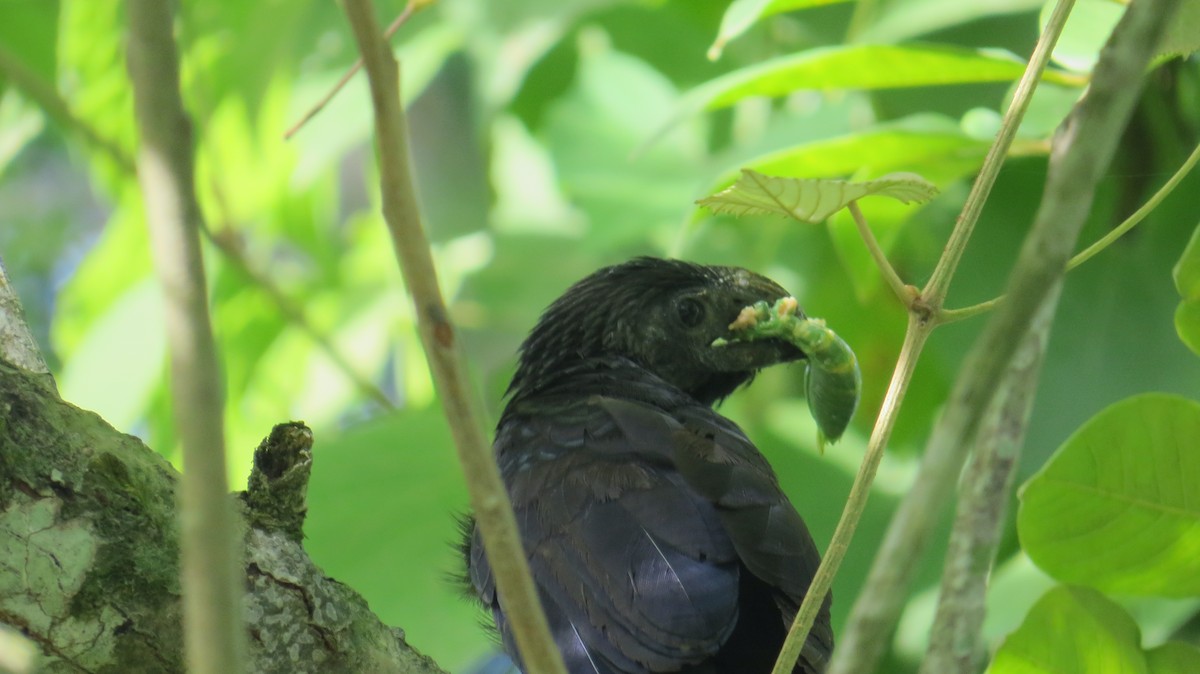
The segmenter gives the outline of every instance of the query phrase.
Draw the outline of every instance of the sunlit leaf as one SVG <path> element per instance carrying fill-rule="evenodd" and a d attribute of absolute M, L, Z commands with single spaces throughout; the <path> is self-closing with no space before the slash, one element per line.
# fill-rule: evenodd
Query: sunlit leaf
<path fill-rule="evenodd" d="M 770 60 L 720 76 L 688 92 L 670 117 L 650 136 L 646 144 L 651 144 L 682 119 L 699 111 L 724 108 L 751 96 L 778 97 L 802 90 L 835 91 L 851 89 L 887 89 L 1018 80 L 1025 68 L 1025 62 L 1008 52 L 926 44 L 875 45 L 845 45 L 816 48 Z M 1048 70 L 1043 73 L 1043 81 L 1062 84 L 1081 84 L 1079 76 Z"/>
<path fill-rule="evenodd" d="M 1017 525 L 1023 547 L 1037 565 L 1062 582 L 1085 584 L 1110 592 L 1171 597 L 1200 595 L 1200 501 L 1195 496 L 1200 479 L 1200 453 L 1195 451 L 1200 432 L 1200 403 L 1171 394 L 1141 394 L 1110 406 L 1088 421 L 1060 447 L 1048 464 L 1023 486 Z"/>
<path fill-rule="evenodd" d="M 955 120 L 934 115 L 917 115 L 906 119 L 831 138 L 826 138 L 777 150 L 744 162 L 743 166 L 768 174 L 779 174 L 809 177 L 825 177 L 856 174 L 864 170 L 880 175 L 900 170 L 924 170 L 925 166 L 942 170 L 950 166 L 967 173 L 979 167 L 987 153 L 990 143 L 968 136 Z M 722 180 L 733 181 L 734 171 Z"/>
<path fill-rule="evenodd" d="M 729 6 L 722 18 L 717 37 L 708 53 L 708 59 L 718 60 L 726 44 L 744 33 L 757 22 L 772 15 L 790 11 L 839 3 L 849 0 L 734 0 Z"/>
<path fill-rule="evenodd" d="M 882 89 L 1016 80 L 1025 70 L 1025 62 L 1009 53 L 993 50 L 980 50 L 934 45 L 851 45 L 814 49 L 770 61 L 731 73 L 701 87 L 708 108 L 724 107 L 749 96 L 778 96 L 802 89 L 830 90 L 847 89 Z M 1068 83 L 1076 80 L 1061 73 L 1047 71 L 1043 79 L 1051 82 Z"/>
<path fill-rule="evenodd" d="M 135 156 L 135 137 L 132 90 L 125 66 L 125 2 L 71 2 L 63 5 L 58 47 L 60 79 L 71 84 L 64 93 L 74 113 L 82 119 L 99 135 L 119 147 L 127 157 Z M 100 176 L 108 183 L 110 191 L 117 192 L 125 182 L 136 183 L 136 177 L 114 164 L 110 158 L 100 153 L 92 153 L 92 158 Z"/>
<path fill-rule="evenodd" d="M 1020 627 L 1005 640 L 988 669 L 988 674 L 1149 674 L 1141 648 L 1138 627 L 1124 610 L 1094 589 L 1060 586 L 1050 591 L 1035 604 Z"/>
<path fill-rule="evenodd" d="M 1175 324 L 1177 332 L 1184 343 L 1196 354 L 1200 356 L 1200 226 L 1196 227 L 1187 246 L 1173 270 L 1175 284 L 1182 300 L 1176 311 Z"/>
<path fill-rule="evenodd" d="M 936 187 L 916 174 L 908 173 L 893 173 L 875 180 L 860 182 L 824 179 L 809 179 L 769 176 L 744 168 L 741 178 L 732 186 L 715 195 L 697 201 L 714 212 L 739 216 L 749 214 L 775 214 L 786 215 L 804 222 L 821 222 L 853 201 L 868 195 L 889 196 L 904 203 L 928 201 L 937 193 Z"/>

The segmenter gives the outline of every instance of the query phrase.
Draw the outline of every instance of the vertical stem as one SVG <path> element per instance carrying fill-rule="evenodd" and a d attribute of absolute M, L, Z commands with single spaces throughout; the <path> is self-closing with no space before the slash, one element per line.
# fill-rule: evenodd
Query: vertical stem
<path fill-rule="evenodd" d="M 1004 117 L 996 139 L 989 151 L 944 249 L 943 253 L 922 293 L 924 301 L 936 310 L 940 310 L 951 280 L 997 177 L 1039 81 L 1074 3 L 1074 0 L 1058 0 L 1014 93 L 1013 99 Z"/>
<path fill-rule="evenodd" d="M 829 674 L 864 674 L 874 671 L 886 648 L 932 530 L 955 485 L 982 418 L 1017 347 L 1035 314 L 1058 297 L 1051 292 L 1058 284 L 1093 200 L 1095 187 L 1111 158 L 1140 89 L 1139 84 L 1150 56 L 1179 0 L 1140 0 L 1130 5 L 1101 55 L 1089 90 L 1054 137 L 1044 197 L 1017 261 L 1007 287 L 1007 300 L 998 306 L 964 363 L 949 401 L 932 434 L 915 481 L 893 519 L 868 578 L 853 607 L 847 629 L 835 653 Z"/>
<path fill-rule="evenodd" d="M 165 297 L 166 325 L 169 339 L 173 417 L 179 433 L 184 465 L 181 487 L 181 534 L 185 645 L 189 671 L 204 674 L 229 674 L 243 671 L 245 640 L 241 610 L 243 577 L 232 506 L 226 483 L 223 413 L 223 385 L 209 318 L 206 286 L 199 242 L 201 215 L 195 196 L 191 125 L 181 101 L 178 59 L 170 4 L 157 0 L 129 0 L 129 68 L 135 95 L 135 107 L 141 142 L 138 167 L 157 271 Z"/>
<path fill-rule="evenodd" d="M 977 449 L 964 472 L 957 510 L 943 572 L 939 601 L 927 655 L 921 666 L 920 674 L 973 674 L 981 670 L 986 651 L 981 636 L 988 580 L 1003 530 L 1005 515 L 1047 345 L 1057 295 L 1061 289 L 1061 280 L 1052 295 L 1035 316 L 1030 330 L 1012 360 L 979 432 Z"/>
<path fill-rule="evenodd" d="M 833 579 L 844 558 L 858 523 L 865 509 L 872 484 L 917 362 L 933 326 L 910 313 L 908 327 L 897 363 L 868 444 L 867 450 L 835 532 L 785 640 L 772 674 L 790 674 L 812 627 L 819 609 L 831 587 Z"/>
<path fill-rule="evenodd" d="M 383 212 L 406 285 L 414 303 L 421 339 L 466 479 L 476 520 L 481 532 L 498 590 L 527 672 L 541 674 L 565 674 L 564 662 L 551 637 L 519 536 L 513 511 L 483 430 L 454 327 L 448 318 L 419 211 L 412 176 L 405 115 L 399 96 L 399 67 L 378 26 L 369 0 L 345 0 L 345 9 L 358 42 L 368 76 L 375 114 Z"/>

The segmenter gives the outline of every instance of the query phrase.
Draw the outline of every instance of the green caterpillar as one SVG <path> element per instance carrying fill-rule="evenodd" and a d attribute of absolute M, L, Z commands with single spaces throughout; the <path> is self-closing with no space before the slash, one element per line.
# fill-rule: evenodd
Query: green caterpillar
<path fill-rule="evenodd" d="M 824 320 L 799 316 L 798 302 L 792 297 L 783 297 L 772 306 L 763 301 L 745 308 L 730 327 L 738 341 L 771 338 L 785 339 L 799 348 L 807 356 L 806 392 L 809 408 L 819 430 L 818 444 L 823 449 L 824 441 L 835 442 L 842 436 L 856 410 L 861 390 L 861 374 L 856 356 L 846 342 L 826 326 Z M 716 347 L 724 345 L 728 340 L 718 339 L 712 344 Z"/>

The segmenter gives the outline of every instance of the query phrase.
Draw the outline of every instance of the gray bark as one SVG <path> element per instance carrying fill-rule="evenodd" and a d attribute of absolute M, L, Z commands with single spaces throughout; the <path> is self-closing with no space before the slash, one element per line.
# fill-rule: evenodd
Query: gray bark
<path fill-rule="evenodd" d="M 63 402 L 41 376 L 0 360 L 0 622 L 22 633 L 42 650 L 37 672 L 180 672 L 184 670 L 178 556 L 177 471 L 138 439 L 116 431 L 95 414 Z M 299 423 L 278 426 L 257 453 L 250 491 L 238 500 L 246 515 L 245 612 L 250 638 L 251 672 L 443 672 L 434 662 L 407 645 L 402 631 L 382 624 L 356 592 L 323 574 L 299 544 L 307 476 L 311 463 L 311 433 Z"/>

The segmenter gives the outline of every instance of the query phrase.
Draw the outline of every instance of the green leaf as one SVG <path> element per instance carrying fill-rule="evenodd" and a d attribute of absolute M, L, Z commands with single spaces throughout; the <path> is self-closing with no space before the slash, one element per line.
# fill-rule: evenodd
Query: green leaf
<path fill-rule="evenodd" d="M 1168 57 L 1177 55 L 1185 56 L 1200 50 L 1200 1 L 1194 0 L 1183 1 L 1168 26 L 1159 48 L 1160 54 Z"/>
<path fill-rule="evenodd" d="M 130 431 L 143 417 L 152 395 L 162 384 L 166 349 L 162 294 L 153 276 L 147 276 L 124 292 L 108 298 L 111 302 L 102 313 L 92 317 L 78 344 L 69 352 L 63 354 L 64 360 L 58 379 L 63 398 L 74 404 L 100 414 L 108 423 L 121 430 Z"/>
<path fill-rule="evenodd" d="M 312 478 L 309 489 L 305 547 L 322 570 L 362 594 L 376 614 L 387 624 L 404 626 L 407 638 L 449 671 L 468 671 L 471 662 L 489 650 L 488 633 L 475 627 L 483 614 L 474 604 L 462 598 L 462 586 L 455 580 L 463 574 L 463 562 L 458 553 L 456 513 L 464 512 L 468 501 L 446 423 L 437 407 L 409 408 L 399 414 L 351 428 L 343 433 L 317 429 Z"/>
<path fill-rule="evenodd" d="M 60 6 L 59 0 L 0 0 L 0 49 L 48 84 L 53 84 L 56 78 L 56 49 Z M 0 84 L 6 78 L 0 72 Z"/>
<path fill-rule="evenodd" d="M 1190 674 L 1200 671 L 1200 650 L 1190 644 L 1177 641 L 1171 641 L 1146 653 L 1149 674 Z"/>
<path fill-rule="evenodd" d="M 1144 394 L 1116 403 L 1089 420 L 1060 447 L 1047 465 L 1023 486 L 1017 526 L 1023 548 L 1038 566 L 1061 582 L 1085 584 L 1109 592 L 1170 597 L 1200 596 L 1200 501 L 1195 495 L 1200 479 L 1200 454 L 1194 450 L 1200 434 L 1200 403 L 1173 395 Z"/>
<path fill-rule="evenodd" d="M 969 137 L 959 130 L 913 130 L 900 125 L 887 125 L 861 132 L 790 147 L 749 161 L 745 164 L 761 172 L 816 177 L 852 174 L 864 169 L 879 174 L 934 164 L 940 168 L 963 174 L 978 168 L 986 154 L 989 144 Z"/>
<path fill-rule="evenodd" d="M 1126 9 L 1123 4 L 1109 0 L 1081 0 L 1075 3 L 1052 52 L 1052 58 L 1055 63 L 1078 72 L 1090 72 L 1098 59 L 1099 53 Z M 1043 7 L 1039 17 L 1039 29 L 1044 30 L 1055 5 L 1054 0 L 1048 0 Z"/>
<path fill-rule="evenodd" d="M 803 222 L 819 223 L 851 202 L 868 195 L 889 196 L 904 203 L 929 201 L 936 193 L 938 188 L 914 173 L 893 173 L 872 181 L 854 182 L 840 180 L 795 178 L 768 176 L 749 169 L 743 169 L 741 178 L 732 186 L 712 196 L 701 199 L 697 202 L 715 212 L 739 216 L 749 214 L 780 214 L 789 216 Z"/>
<path fill-rule="evenodd" d="M 651 134 L 643 147 L 653 143 L 681 120 L 697 112 L 728 107 L 746 98 L 759 96 L 778 97 L 803 90 L 834 91 L 853 89 L 887 89 L 975 83 L 1012 81 L 1020 79 L 1026 63 L 1009 52 L 936 45 L 909 44 L 905 45 L 851 45 L 814 48 L 730 72 L 700 85 L 686 94 L 670 116 Z M 1077 85 L 1082 83 L 1079 76 L 1047 70 L 1042 79 L 1046 82 Z"/>
<path fill-rule="evenodd" d="M 1200 226 L 1197 226 L 1186 248 L 1173 270 L 1174 281 L 1182 300 L 1175 313 L 1175 324 L 1177 332 L 1183 342 L 1196 354 L 1200 356 Z"/>
<path fill-rule="evenodd" d="M 1173 268 L 1173 278 L 1177 289 L 1181 297 L 1185 299 L 1200 299 L 1200 224 L 1194 230 L 1190 240 L 1179 260 Z"/>
<path fill-rule="evenodd" d="M 743 34 L 752 26 L 759 21 L 770 16 L 784 12 L 845 2 L 849 0 L 734 0 L 727 9 L 722 18 L 717 37 L 708 52 L 708 58 L 714 61 L 719 59 L 725 45 Z"/>
<path fill-rule="evenodd" d="M 1185 300 L 1177 307 L 1174 320 L 1177 333 L 1186 346 L 1200 356 L 1200 300 Z"/>
<path fill-rule="evenodd" d="M 988 670 L 988 674 L 1150 674 L 1140 648 L 1140 637 L 1137 626 L 1125 611 L 1098 592 L 1087 588 L 1061 586 L 1051 590 L 1036 603 L 1020 627 L 1008 637 L 998 651 Z"/>
<path fill-rule="evenodd" d="M 979 20 L 992 16 L 1017 14 L 1033 11 L 1042 6 L 1042 0 L 988 0 L 984 2 L 962 2 L 958 0 L 906 0 L 902 2 L 879 3 L 878 12 L 870 24 L 856 37 L 859 42 L 882 42 L 895 43 L 955 26 L 975 23 L 974 30 L 978 40 L 982 40 L 989 26 L 987 22 Z"/>
<path fill-rule="evenodd" d="M 639 142 L 651 132 L 653 123 L 677 105 L 678 95 L 670 81 L 646 62 L 606 46 L 602 34 L 591 33 L 581 40 L 578 74 L 568 93 L 548 107 L 544 133 L 564 195 L 586 219 L 585 238 L 594 250 L 627 250 L 631 243 L 641 244 L 657 232 L 673 232 L 679 221 L 680 206 L 694 198 L 703 154 L 702 124 L 680 125 L 653 147 L 631 159 Z"/>
<path fill-rule="evenodd" d="M 989 82 L 1001 82 L 1019 79 L 1025 68 L 1025 62 L 1010 53 L 996 50 L 981 50 L 939 45 L 915 45 L 854 45 L 817 48 L 786 56 L 732 72 L 710 81 L 688 95 L 703 102 L 702 107 L 713 109 L 725 107 L 750 96 L 780 96 L 799 90 L 879 89 Z M 1056 71 L 1046 71 L 1044 81 L 1066 84 L 1076 81 L 1074 77 Z"/>

